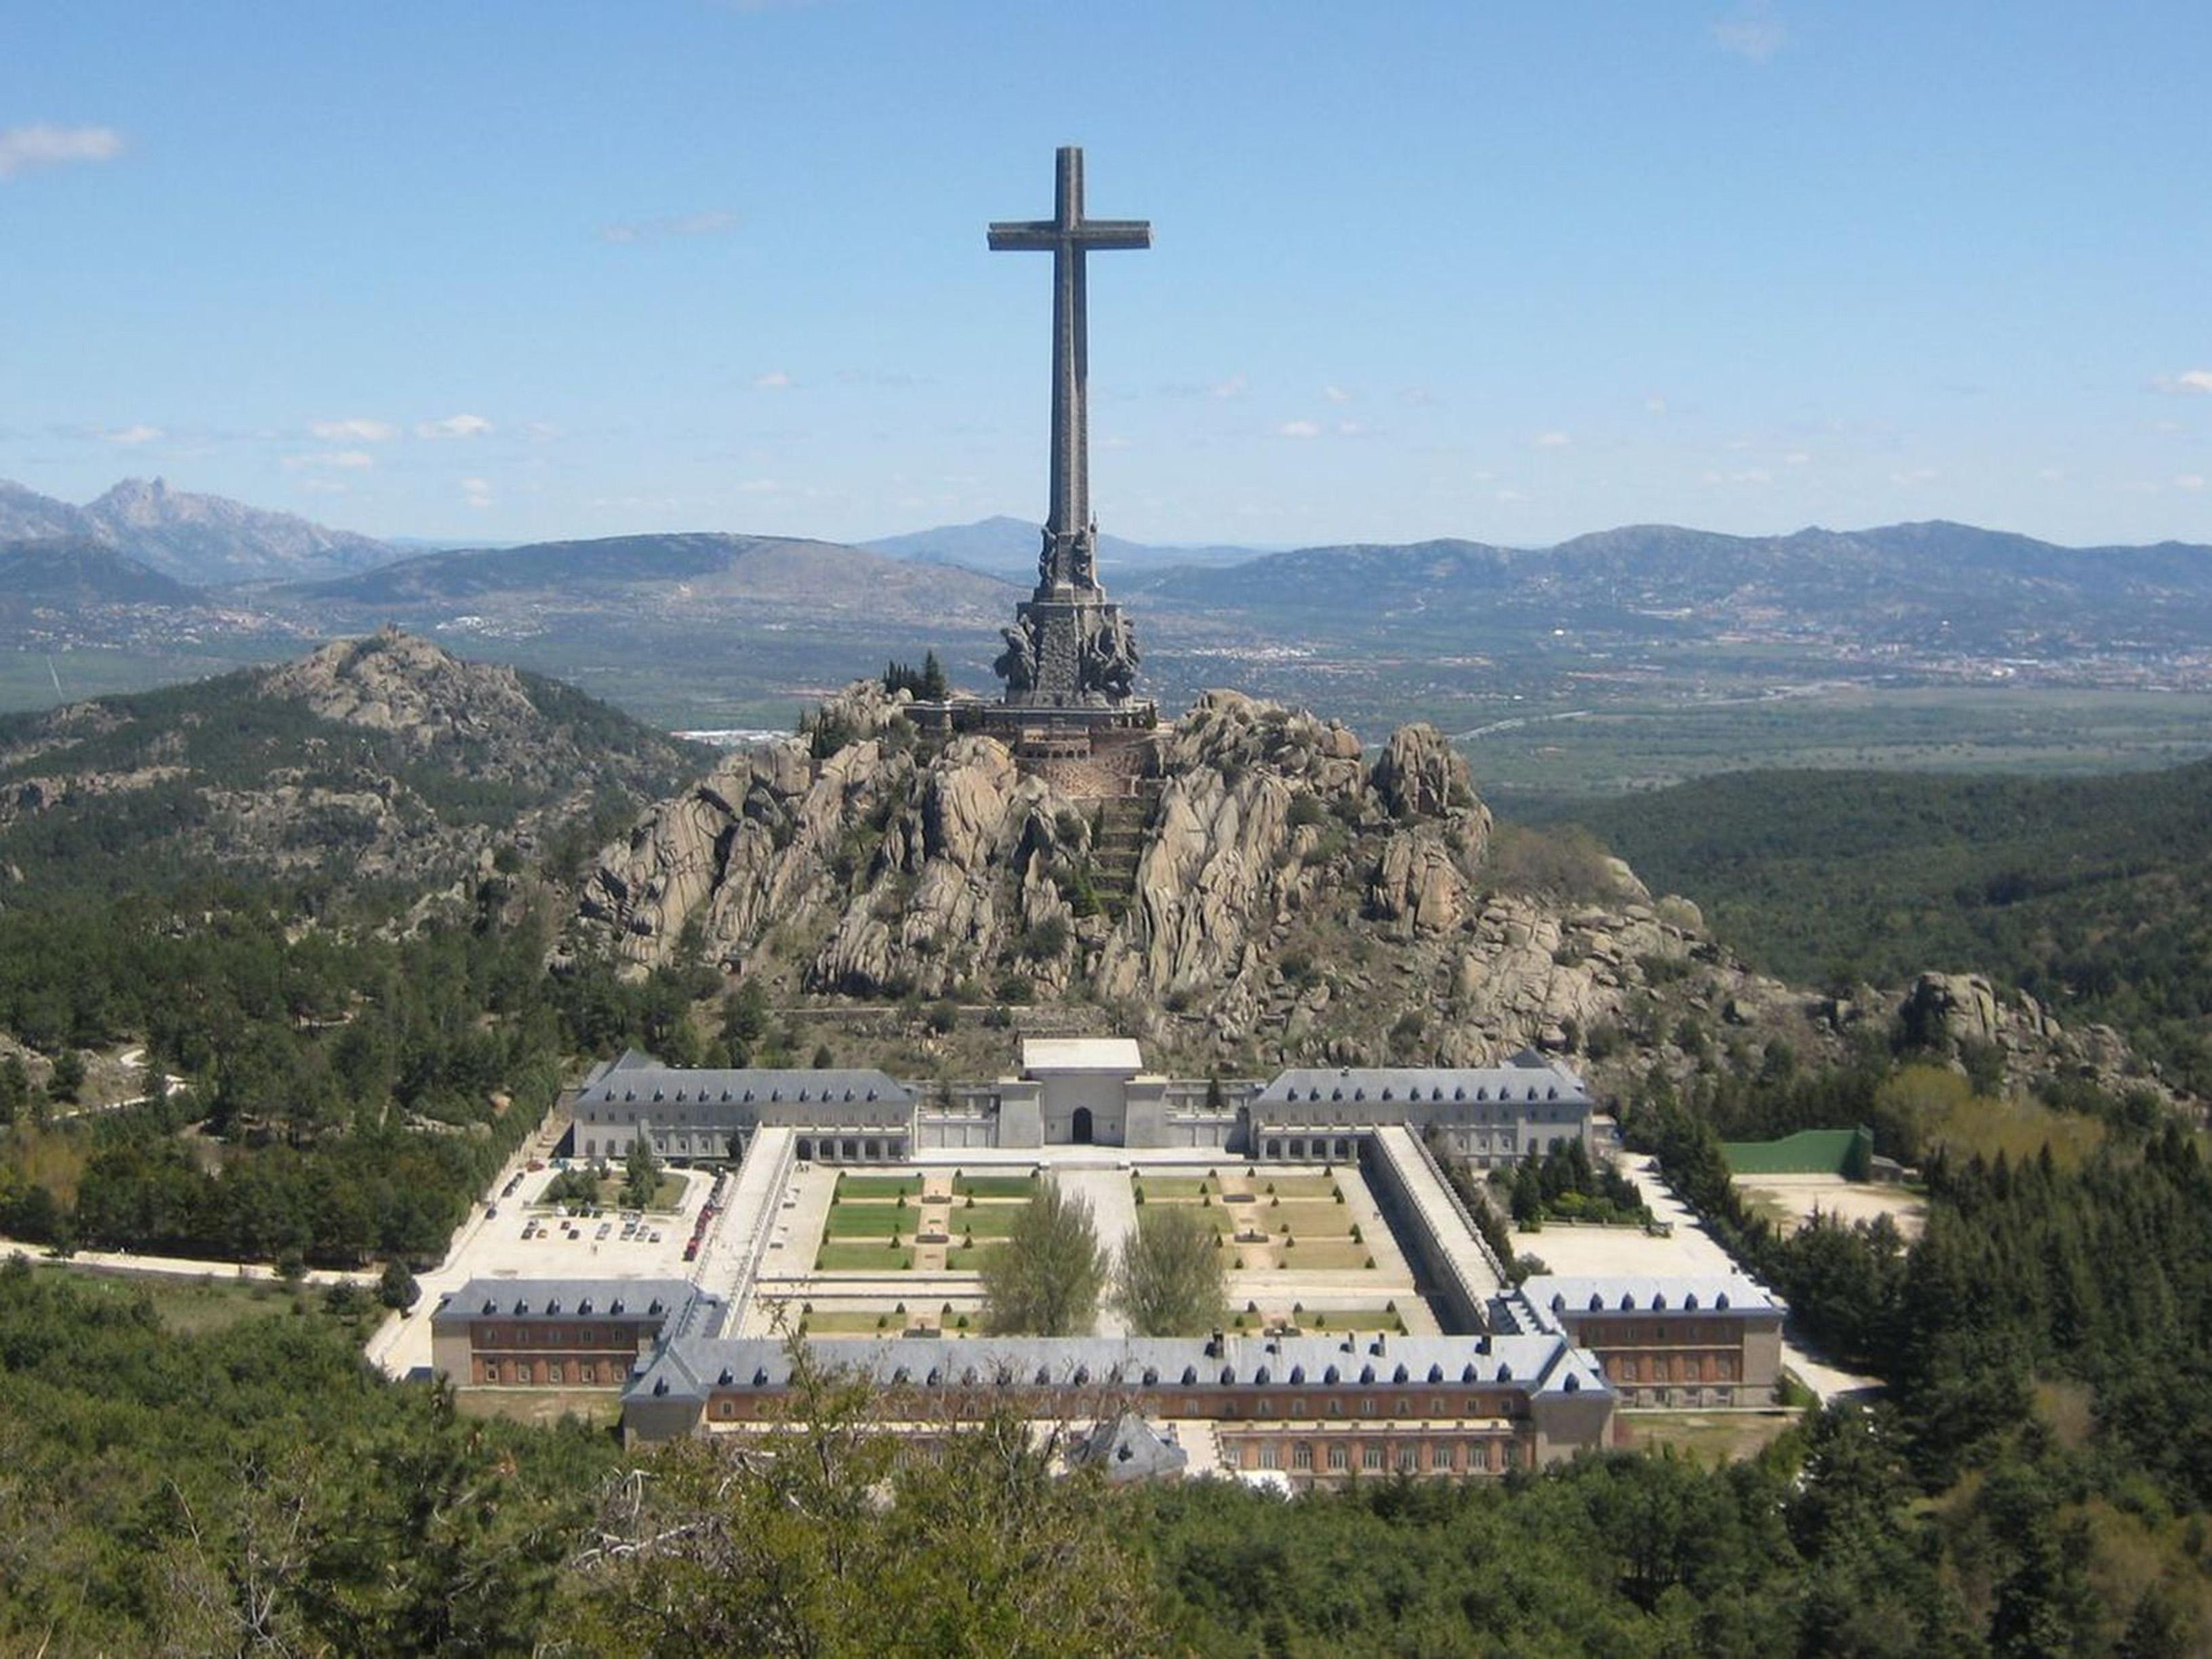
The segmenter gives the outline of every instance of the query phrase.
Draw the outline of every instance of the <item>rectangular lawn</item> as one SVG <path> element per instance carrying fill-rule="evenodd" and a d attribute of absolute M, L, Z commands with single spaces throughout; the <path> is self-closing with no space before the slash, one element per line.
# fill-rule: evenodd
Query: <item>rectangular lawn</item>
<path fill-rule="evenodd" d="M 825 1243 L 818 1252 L 814 1270 L 819 1273 L 899 1272 L 911 1267 L 913 1251 L 903 1245 L 894 1249 L 884 1243 Z"/>
<path fill-rule="evenodd" d="M 1037 1187 L 1036 1179 L 1028 1176 L 973 1176 L 963 1175 L 956 1177 L 952 1190 L 957 1197 L 975 1196 L 979 1199 L 1027 1200 L 1035 1195 Z"/>
<path fill-rule="evenodd" d="M 1346 1241 L 1317 1241 L 1310 1243 L 1301 1242 L 1288 1249 L 1278 1248 L 1278 1260 L 1287 1268 L 1314 1271 L 1338 1271 L 1364 1270 L 1368 1266 L 1371 1252 L 1365 1244 L 1353 1244 Z"/>
<path fill-rule="evenodd" d="M 955 1206 L 949 1213 L 951 1232 L 957 1237 L 971 1232 L 978 1240 L 1006 1238 L 1026 1206 L 1012 1204 L 979 1204 L 972 1208 Z"/>
<path fill-rule="evenodd" d="M 920 1212 L 913 1207 L 901 1208 L 892 1204 L 842 1202 L 830 1206 L 825 1215 L 825 1237 L 831 1238 L 888 1237 L 893 1234 L 912 1231 Z"/>
<path fill-rule="evenodd" d="M 847 1176 L 838 1184 L 835 1189 L 842 1200 L 880 1200 L 888 1201 L 903 1194 L 911 1199 L 921 1191 L 923 1183 L 921 1176 Z"/>

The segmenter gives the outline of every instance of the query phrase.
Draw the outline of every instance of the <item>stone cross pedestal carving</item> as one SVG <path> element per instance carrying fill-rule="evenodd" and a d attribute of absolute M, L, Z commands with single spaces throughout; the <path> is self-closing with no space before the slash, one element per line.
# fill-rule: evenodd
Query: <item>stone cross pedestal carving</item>
<path fill-rule="evenodd" d="M 1092 250 L 1149 248 L 1152 231 L 1147 222 L 1088 220 L 1084 217 L 1082 151 L 1073 146 L 1058 150 L 1054 217 L 1048 221 L 992 223 L 988 243 L 993 251 L 1048 251 L 1054 255 L 1054 279 L 1050 509 L 1039 558 L 1039 579 L 1031 600 L 1018 607 L 1017 624 L 1002 630 L 1007 648 L 994 665 L 1006 682 L 1008 703 L 1039 708 L 1113 706 L 1132 699 L 1138 656 L 1133 635 L 1118 606 L 1106 601 L 1096 573 L 1096 526 L 1091 517 L 1088 488 L 1086 256 Z"/>

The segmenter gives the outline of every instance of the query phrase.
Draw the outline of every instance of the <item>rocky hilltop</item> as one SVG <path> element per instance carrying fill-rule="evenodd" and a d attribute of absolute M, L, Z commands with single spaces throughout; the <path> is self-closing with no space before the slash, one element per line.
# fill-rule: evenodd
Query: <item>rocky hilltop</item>
<path fill-rule="evenodd" d="M 1904 1012 L 1934 1039 L 1993 1043 L 2021 1076 L 2057 1068 L 2114 1079 L 2129 1060 L 2124 1044 L 2100 1027 L 2074 1032 L 2002 1002 L 1981 981 L 1926 980 L 1905 994 L 1811 994 L 1754 972 L 1711 938 L 1694 904 L 1650 894 L 1626 866 L 1589 844 L 1495 828 L 1457 752 L 1430 726 L 1403 726 L 1373 754 L 1344 726 L 1224 690 L 1207 693 L 1164 734 L 1142 797 L 1099 805 L 1065 798 L 986 736 L 925 743 L 902 716 L 906 698 L 861 682 L 825 703 L 810 734 L 728 756 L 692 788 L 652 808 L 600 855 L 580 893 L 580 926 L 635 971 L 703 955 L 732 971 L 763 975 L 781 999 L 1048 1003 L 1055 1027 L 1136 1033 L 1161 1064 L 1227 1068 L 1306 1061 L 1483 1062 L 1531 1044 L 1565 1053 L 1616 1084 L 1655 1062 L 1685 1072 L 1715 1048 L 1782 1040 L 1806 1060 L 1839 1055 L 1856 1032 L 1887 1032 Z"/>
<path fill-rule="evenodd" d="M 703 763 L 707 753 L 672 741 L 565 686 L 506 666 L 464 662 L 423 639 L 389 630 L 364 639 L 331 643 L 295 662 L 142 695 L 111 697 L 0 721 L 0 867 L 38 870 L 40 880 L 133 880 L 203 867 L 311 876 L 327 886 L 451 878 L 507 844 L 527 848 L 605 800 L 637 802 L 663 793 Z"/>
<path fill-rule="evenodd" d="M 1138 799 L 1083 804 L 1020 772 L 1006 747 L 989 737 L 962 736 L 933 750 L 916 741 L 895 699 L 862 684 L 831 701 L 818 726 L 842 742 L 794 739 L 729 757 L 692 790 L 653 809 L 600 857 L 581 894 L 581 915 L 634 967 L 656 966 L 695 948 L 802 994 L 1088 1004 L 1097 1024 L 1141 1032 L 1164 1055 L 1219 1064 L 1277 1055 L 1348 1060 L 1402 1050 L 1470 1062 L 1534 1042 L 1562 1048 L 1621 1011 L 1644 984 L 1639 957 L 1683 958 L 1709 947 L 1680 915 L 1664 915 L 1622 866 L 1601 871 L 1607 902 L 1565 910 L 1554 897 L 1504 888 L 1491 862 L 1492 823 L 1459 757 L 1431 726 L 1401 728 L 1371 758 L 1346 726 L 1225 691 L 1209 692 L 1163 737 L 1157 774 Z M 1746 1006 L 1771 994 L 1730 970 L 1727 994 Z"/>

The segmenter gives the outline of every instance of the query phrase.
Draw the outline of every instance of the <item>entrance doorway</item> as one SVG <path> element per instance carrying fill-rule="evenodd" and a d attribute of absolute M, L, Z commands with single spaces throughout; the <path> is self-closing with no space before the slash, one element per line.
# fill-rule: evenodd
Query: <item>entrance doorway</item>
<path fill-rule="evenodd" d="M 1088 1145 L 1094 1141 L 1094 1122 L 1092 1110 L 1087 1107 L 1077 1107 L 1073 1113 L 1071 1130 L 1073 1144 Z"/>

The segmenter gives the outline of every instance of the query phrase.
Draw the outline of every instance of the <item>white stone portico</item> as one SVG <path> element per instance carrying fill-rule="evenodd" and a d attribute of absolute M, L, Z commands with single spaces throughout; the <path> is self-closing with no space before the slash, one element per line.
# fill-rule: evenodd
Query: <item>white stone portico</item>
<path fill-rule="evenodd" d="M 1021 1076 L 1000 1082 L 999 1146 L 1036 1146 L 1048 1144 L 1151 1147 L 1165 1144 L 1166 1078 L 1146 1073 L 1138 1042 L 1127 1037 L 1030 1038 L 1023 1041 Z"/>

